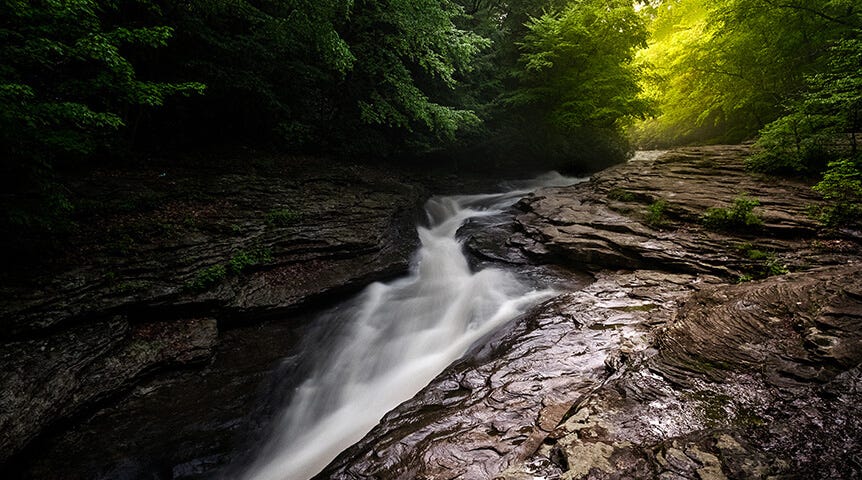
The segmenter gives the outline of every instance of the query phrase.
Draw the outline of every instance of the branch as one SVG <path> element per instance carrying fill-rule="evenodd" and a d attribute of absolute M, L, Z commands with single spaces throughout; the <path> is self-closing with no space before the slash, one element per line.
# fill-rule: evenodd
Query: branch
<path fill-rule="evenodd" d="M 853 28 L 859 28 L 858 26 L 850 22 L 837 17 L 832 16 L 810 7 L 784 3 L 778 3 L 772 0 L 762 0 L 766 3 L 771 6 L 776 8 L 796 10 L 807 12 L 826 20 L 835 23 Z"/>

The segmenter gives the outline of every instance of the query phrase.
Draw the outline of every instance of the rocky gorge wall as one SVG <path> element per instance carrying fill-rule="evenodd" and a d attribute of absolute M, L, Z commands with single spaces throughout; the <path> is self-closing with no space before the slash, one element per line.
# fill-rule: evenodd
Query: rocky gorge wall
<path fill-rule="evenodd" d="M 140 200 L 126 210 L 114 204 L 109 212 L 89 216 L 65 250 L 67 256 L 34 264 L 23 271 L 5 271 L 0 286 L 2 292 L 0 342 L 0 465 L 16 457 L 42 433 L 109 404 L 157 372 L 208 366 L 228 329 L 274 317 L 284 317 L 360 289 L 372 281 L 391 277 L 405 271 L 416 243 L 415 222 L 426 192 L 418 184 L 369 168 L 321 163 L 274 173 L 212 173 L 193 171 L 147 172 L 80 179 L 82 189 L 97 203 Z M 75 478 L 74 472 L 60 469 L 58 478 Z"/>

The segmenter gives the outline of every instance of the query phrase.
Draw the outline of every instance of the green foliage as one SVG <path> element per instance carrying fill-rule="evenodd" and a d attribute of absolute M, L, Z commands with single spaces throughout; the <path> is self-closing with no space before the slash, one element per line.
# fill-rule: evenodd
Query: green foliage
<path fill-rule="evenodd" d="M 467 161 L 492 158 L 496 162 L 523 168 L 527 162 L 535 169 L 552 168 L 582 171 L 597 169 L 623 160 L 631 151 L 622 129 L 634 118 L 642 115 L 647 106 L 639 97 L 638 77 L 641 71 L 631 65 L 634 52 L 646 37 L 645 25 L 634 12 L 632 4 L 619 0 L 608 3 L 599 1 L 525 0 L 479 2 L 460 0 L 467 13 L 461 22 L 494 42 L 492 46 L 480 52 L 463 86 L 450 98 L 476 111 L 483 123 L 464 130 L 457 139 L 455 154 Z"/>
<path fill-rule="evenodd" d="M 788 274 L 789 270 L 785 264 L 781 263 L 773 252 L 767 252 L 756 248 L 750 243 L 742 243 L 735 247 L 736 251 L 745 258 L 754 262 L 743 266 L 746 272 L 738 280 L 739 283 L 764 278 L 771 276 Z"/>
<path fill-rule="evenodd" d="M 749 165 L 756 170 L 782 174 L 812 174 L 821 172 L 829 162 L 848 155 L 853 158 L 858 152 L 856 134 L 862 127 L 862 47 L 862 39 L 842 39 L 835 42 L 825 55 L 825 67 L 817 73 L 806 78 L 807 91 L 789 109 L 785 115 L 765 127 L 758 142 L 761 151 L 750 159 Z M 862 35 L 862 24 L 856 33 Z"/>
<path fill-rule="evenodd" d="M 294 224 L 300 219 L 302 215 L 294 210 L 286 208 L 278 209 L 268 212 L 266 216 L 266 222 L 271 225 L 280 226 L 288 226 Z"/>
<path fill-rule="evenodd" d="M 607 195 L 609 199 L 614 200 L 626 202 L 630 202 L 634 201 L 638 198 L 631 192 L 622 188 L 616 187 L 608 191 Z"/>
<path fill-rule="evenodd" d="M 820 209 L 818 217 L 827 226 L 834 227 L 852 224 L 859 224 L 862 220 L 862 171 L 858 163 L 845 159 L 829 163 L 828 168 L 821 181 L 813 187 L 815 191 L 819 192 L 828 203 L 825 207 Z"/>
<path fill-rule="evenodd" d="M 263 248 L 250 250 L 240 250 L 233 255 L 228 262 L 227 270 L 232 274 L 239 274 L 250 268 L 272 261 L 272 254 L 271 250 Z"/>
<path fill-rule="evenodd" d="M 443 105 L 430 99 L 428 93 L 421 88 L 413 72 L 419 70 L 427 81 L 439 81 L 444 87 L 453 88 L 457 85 L 456 74 L 470 72 L 472 59 L 483 48 L 489 45 L 488 40 L 454 26 L 454 20 L 460 13 L 460 9 L 452 0 L 366 0 L 356 2 L 351 46 L 357 57 L 356 69 L 351 76 L 351 88 L 361 88 L 356 98 L 360 119 L 366 123 L 410 130 L 419 125 L 435 134 L 449 138 L 462 126 L 476 123 L 479 119 L 471 111 Z"/>
<path fill-rule="evenodd" d="M 87 155 L 99 147 L 100 137 L 125 125 L 128 109 L 132 107 L 161 106 L 169 95 L 200 93 L 204 85 L 194 83 L 149 81 L 140 79 L 133 64 L 123 52 L 164 47 L 173 34 L 173 29 L 163 26 L 139 26 L 132 28 L 117 24 L 111 19 L 124 13 L 117 4 L 85 0 L 71 2 L 7 2 L 4 15 L 0 21 L 0 107 L 0 133 L 4 150 L 12 158 L 30 157 L 45 161 L 44 156 L 52 157 L 62 153 Z"/>
<path fill-rule="evenodd" d="M 764 127 L 757 142 L 759 150 L 746 160 L 747 167 L 758 172 L 781 174 L 810 174 L 818 172 L 824 159 L 829 157 L 834 138 L 833 131 L 834 121 L 830 117 L 800 113 L 794 113 L 780 118 Z"/>
<path fill-rule="evenodd" d="M 559 12 L 546 13 L 527 24 L 529 30 L 521 45 L 523 68 L 518 74 L 521 87 L 507 100 L 514 105 L 537 109 L 547 125 L 558 130 L 572 132 L 584 127 L 594 127 L 610 129 L 620 128 L 633 118 L 644 116 L 649 110 L 648 104 L 640 97 L 639 72 L 632 64 L 636 49 L 645 45 L 647 34 L 645 23 L 635 12 L 631 3 L 623 0 L 608 1 L 586 0 L 578 3 L 570 3 Z"/>
<path fill-rule="evenodd" d="M 177 39 L 154 67 L 171 75 L 181 75 L 202 80 L 210 87 L 205 98 L 173 103 L 161 113 L 147 120 L 148 140 L 159 142 L 172 141 L 202 142 L 214 137 L 245 141 L 276 142 L 286 148 L 299 148 L 320 137 L 324 123 L 333 121 L 332 89 L 353 67 L 356 59 L 342 35 L 352 8 L 351 3 L 338 0 L 289 0 L 278 2 L 251 0 L 192 0 L 188 2 L 167 0 L 165 10 L 171 13 L 165 16 L 160 9 L 153 16 L 159 21 L 167 22 L 177 31 Z"/>
<path fill-rule="evenodd" d="M 708 229 L 712 230 L 735 231 L 742 231 L 760 227 L 763 223 L 761 218 L 754 213 L 753 209 L 761 203 L 756 199 L 750 198 L 744 194 L 734 199 L 733 205 L 729 208 L 713 207 L 709 208 L 701 219 L 704 226 Z"/>
<path fill-rule="evenodd" d="M 661 227 L 666 223 L 665 212 L 667 210 L 668 204 L 666 200 L 662 199 L 659 199 L 649 205 L 646 219 L 646 223 L 654 227 Z"/>
<path fill-rule="evenodd" d="M 648 11 L 652 16 L 650 47 L 640 57 L 645 65 L 653 67 L 645 89 L 660 103 L 661 115 L 640 125 L 636 133 L 641 144 L 662 145 L 696 142 L 734 142 L 753 137 L 760 128 L 784 114 L 788 100 L 793 104 L 809 87 L 811 78 L 824 71 L 830 47 L 858 35 L 851 32 L 860 27 L 860 9 L 849 0 L 840 0 L 814 3 L 804 0 L 665 0 L 654 11 Z"/>
<path fill-rule="evenodd" d="M 186 289 L 192 291 L 203 291 L 219 283 L 227 277 L 227 270 L 225 266 L 218 264 L 203 269 L 198 272 L 193 279 L 186 284 Z"/>
<path fill-rule="evenodd" d="M 119 22 L 131 7 L 121 3 L 80 0 L 72 2 L 51 1 L 37 2 L 4 2 L 0 19 L 0 162 L 0 175 L 4 192 L 26 195 L 29 200 L 3 206 L 4 222 L 18 228 L 49 229 L 59 224 L 72 208 L 63 188 L 54 182 L 54 169 L 58 162 L 84 159 L 111 148 L 120 136 L 119 132 L 135 114 L 145 109 L 162 105 L 169 96 L 201 93 L 204 88 L 200 83 L 150 80 L 138 75 L 132 56 L 166 46 L 174 31 L 166 26 Z"/>
<path fill-rule="evenodd" d="M 250 269 L 267 263 L 272 260 L 272 253 L 270 249 L 264 248 L 256 248 L 249 250 L 240 250 L 234 253 L 226 264 L 217 264 L 200 270 L 193 278 L 185 284 L 185 290 L 193 292 L 200 292 L 208 289 L 221 282 L 230 275 L 238 275 Z"/>

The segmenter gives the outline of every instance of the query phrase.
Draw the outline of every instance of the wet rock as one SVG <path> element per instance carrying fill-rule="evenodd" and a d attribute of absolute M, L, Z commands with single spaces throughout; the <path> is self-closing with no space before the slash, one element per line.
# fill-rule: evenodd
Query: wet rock
<path fill-rule="evenodd" d="M 110 211 L 93 213 L 70 240 L 65 256 L 51 263 L 34 262 L 30 267 L 0 274 L 0 318 L 4 319 L 0 337 L 0 464 L 9 459 L 50 426 L 79 415 L 128 390 L 150 372 L 208 361 L 218 336 L 217 326 L 236 326 L 284 314 L 354 291 L 372 282 L 405 272 L 416 243 L 415 220 L 424 193 L 421 188 L 380 172 L 341 165 L 322 165 L 278 175 L 176 173 L 169 176 L 133 173 L 81 180 L 82 204 L 109 204 L 117 198 L 159 198 L 153 206 L 137 206 L 129 212 L 116 205 Z"/>
<path fill-rule="evenodd" d="M 16 342 L 4 345 L 0 359 L 4 367 L 0 372 L 0 383 L 4 387 L 0 392 L 0 451 L 5 459 L 22 448 L 45 428 L 61 418 L 68 418 L 115 393 L 131 386 L 146 374 L 158 368 L 184 366 L 206 362 L 210 359 L 217 340 L 216 321 L 211 318 L 189 319 L 161 324 L 131 324 L 121 316 L 107 322 L 82 326 L 42 339 Z"/>
<path fill-rule="evenodd" d="M 199 193 L 203 199 L 168 201 L 151 212 L 112 215 L 92 222 L 107 231 L 81 233 L 78 257 L 65 259 L 67 263 L 4 276 L 0 282 L 3 295 L 0 312 L 5 324 L 0 339 L 15 339 L 75 321 L 129 311 L 144 317 L 149 309 L 180 309 L 218 312 L 221 318 L 243 318 L 283 312 L 333 291 L 355 289 L 377 279 L 403 272 L 416 243 L 415 219 L 421 205 L 422 189 L 367 172 L 362 179 L 352 178 L 356 173 L 331 169 L 325 174 L 307 173 L 289 178 L 229 175 L 211 177 L 204 186 L 196 183 L 195 177 L 177 178 L 165 190 Z M 135 189 L 141 186 L 121 184 L 113 187 Z M 136 179 L 121 178 L 116 182 L 128 182 Z"/>
<path fill-rule="evenodd" d="M 820 238 L 817 225 L 804 214 L 808 205 L 819 201 L 806 184 L 752 177 L 741 168 L 748 146 L 685 148 L 664 154 L 645 155 L 597 174 L 590 182 L 570 187 L 544 189 L 521 201 L 515 225 L 496 227 L 466 241 L 480 256 L 519 264 L 524 260 L 588 267 L 596 273 L 596 283 L 546 303 L 451 367 L 423 391 L 385 417 L 365 439 L 341 455 L 317 478 L 408 478 L 591 479 L 862 478 L 862 374 L 862 265 L 854 238 Z M 761 201 L 762 228 L 734 233 L 705 231 L 699 217 L 710 207 L 727 206 L 742 192 Z M 771 262 L 795 272 L 737 284 L 737 279 L 767 276 L 746 252 L 755 249 L 773 255 Z M 668 202 L 663 219 L 647 222 L 647 206 L 660 199 Z"/>
<path fill-rule="evenodd" d="M 862 350 L 862 305 L 858 292 L 862 286 L 862 264 L 856 263 L 736 285 L 711 285 L 678 299 L 679 309 L 655 337 L 640 363 L 632 364 L 578 401 L 577 412 L 559 426 L 553 435 L 560 446 L 600 442 L 614 447 L 604 458 L 624 454 L 647 460 L 636 467 L 616 467 L 616 473 L 641 478 L 759 478 L 788 475 L 800 478 L 858 478 L 862 471 L 857 455 L 847 453 L 859 451 L 862 437 L 862 393 L 857 386 Z M 833 337 L 846 348 L 823 351 L 814 343 L 806 341 L 811 325 L 829 323 Z M 584 457 L 582 450 L 562 449 L 567 463 L 574 464 Z M 589 475 L 574 478 L 605 478 L 592 469 Z M 649 472 L 634 471 L 646 465 Z"/>
<path fill-rule="evenodd" d="M 625 347 L 631 356 L 639 356 L 647 346 L 649 333 L 642 324 L 649 311 L 654 322 L 669 321 L 673 300 L 690 288 L 709 284 L 714 278 L 651 272 L 637 272 L 624 275 L 599 275 L 595 282 L 579 291 L 564 294 L 542 306 L 507 329 L 496 333 L 445 372 L 415 397 L 388 414 L 369 435 L 334 461 L 318 478 L 364 478 L 375 475 L 385 478 L 493 478 L 497 475 L 512 479 L 540 468 L 553 470 L 555 462 L 547 459 L 520 471 L 506 470 L 508 466 L 529 459 L 565 418 L 574 403 L 607 380 L 611 374 L 605 366 L 608 352 Z M 592 445 L 579 447 L 597 454 L 589 458 L 603 471 L 602 454 L 607 447 Z M 577 459 L 568 457 L 568 465 L 581 464 Z"/>
<path fill-rule="evenodd" d="M 687 147 L 667 152 L 643 152 L 627 163 L 599 172 L 589 182 L 568 187 L 543 189 L 520 202 L 519 207 L 524 213 L 517 217 L 516 229 L 524 236 L 511 238 L 526 254 L 545 262 L 562 262 L 590 268 L 644 268 L 694 273 L 709 273 L 735 279 L 743 275 L 759 276 L 764 264 L 746 256 L 751 249 L 775 254 L 774 265 L 785 265 L 792 270 L 842 263 L 845 256 L 823 251 L 824 243 L 816 239 L 819 225 L 807 215 L 808 207 L 821 201 L 808 185 L 789 179 L 773 180 L 755 177 L 744 170 L 742 158 L 749 153 L 746 146 Z M 710 232 L 701 227 L 701 217 L 712 207 L 729 207 L 740 193 L 759 200 L 760 204 L 753 212 L 763 219 L 763 226 L 734 232 Z M 664 210 L 650 218 L 649 207 L 659 201 L 665 202 Z M 844 244 L 856 254 L 859 249 L 851 243 Z"/>

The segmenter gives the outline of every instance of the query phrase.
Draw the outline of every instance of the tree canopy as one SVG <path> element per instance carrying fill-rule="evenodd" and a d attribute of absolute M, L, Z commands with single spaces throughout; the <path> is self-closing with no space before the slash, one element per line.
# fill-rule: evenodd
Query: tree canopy
<path fill-rule="evenodd" d="M 625 0 L 143 0 L 128 3 L 99 0 L 6 0 L 0 3 L 0 138 L 6 221 L 19 224 L 42 222 L 26 211 L 59 212 L 69 209 L 57 171 L 110 161 L 224 145 L 251 145 L 285 152 L 345 156 L 355 161 L 383 156 L 419 157 L 429 152 L 481 162 L 590 169 L 620 161 L 630 150 L 629 137 L 644 146 L 759 139 L 762 152 L 751 163 L 760 170 L 815 174 L 837 159 L 856 159 L 862 90 L 862 9 L 855 0 L 643 0 L 636 6 Z"/>
<path fill-rule="evenodd" d="M 636 133 L 641 142 L 655 145 L 697 142 L 735 142 L 754 138 L 761 128 L 793 109 L 795 104 L 815 86 L 812 80 L 828 71 L 837 47 L 850 39 L 860 37 L 860 7 L 854 1 L 834 0 L 813 3 L 802 0 L 663 0 L 644 10 L 652 19 L 649 46 L 641 55 L 640 61 L 653 69 L 646 88 L 660 107 L 661 115 L 641 125 Z"/>

